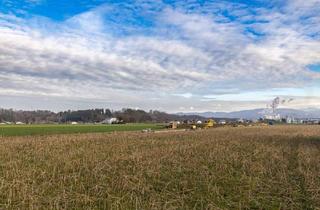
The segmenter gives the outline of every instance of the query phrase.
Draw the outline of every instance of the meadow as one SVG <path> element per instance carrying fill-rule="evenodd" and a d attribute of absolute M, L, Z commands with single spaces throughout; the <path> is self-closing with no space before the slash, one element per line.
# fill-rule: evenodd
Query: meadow
<path fill-rule="evenodd" d="M 93 133 L 104 132 L 127 131 L 137 131 L 148 128 L 156 130 L 164 127 L 165 126 L 160 124 L 144 123 L 130 123 L 128 124 L 114 124 L 110 125 L 98 124 L 80 124 L 76 125 L 66 124 L 54 124 L 32 125 L 0 125 L 0 136 L 16 136 L 37 135 L 61 134 L 80 133 Z"/>
<path fill-rule="evenodd" d="M 174 133 L 151 133 L 129 132 L 84 134 L 42 135 L 18 137 L 0 137 L 0 209 L 320 209 L 320 126 L 268 126 L 267 127 L 223 128 Z"/>

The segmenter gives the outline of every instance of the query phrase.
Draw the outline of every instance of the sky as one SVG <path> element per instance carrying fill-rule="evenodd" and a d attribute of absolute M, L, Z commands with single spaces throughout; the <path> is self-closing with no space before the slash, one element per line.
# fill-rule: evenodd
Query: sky
<path fill-rule="evenodd" d="M 0 0 L 0 107 L 27 110 L 43 109 L 57 111 L 71 109 L 105 108 L 120 109 L 125 107 L 172 112 L 233 111 L 266 107 L 276 96 L 289 101 L 281 107 L 299 109 L 320 108 L 320 0 L 186 0 L 91 0 Z"/>

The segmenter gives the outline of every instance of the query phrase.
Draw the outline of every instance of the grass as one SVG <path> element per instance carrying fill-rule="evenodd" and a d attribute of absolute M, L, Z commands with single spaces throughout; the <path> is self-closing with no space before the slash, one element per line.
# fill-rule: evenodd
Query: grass
<path fill-rule="evenodd" d="M 0 136 L 16 136 L 37 135 L 59 134 L 82 133 L 93 133 L 102 132 L 125 131 L 136 131 L 148 128 L 155 129 L 159 129 L 163 128 L 163 125 L 157 124 L 135 123 L 137 124 L 125 124 L 103 125 L 86 124 L 82 125 L 68 125 L 66 124 L 54 125 L 4 125 L 0 126 Z"/>
<path fill-rule="evenodd" d="M 153 134 L 133 132 L 60 135 L 16 137 L 0 137 L 0 209 L 320 209 L 320 126 L 272 126 L 270 127 L 232 128 L 221 128 L 181 133 L 165 133 Z"/>

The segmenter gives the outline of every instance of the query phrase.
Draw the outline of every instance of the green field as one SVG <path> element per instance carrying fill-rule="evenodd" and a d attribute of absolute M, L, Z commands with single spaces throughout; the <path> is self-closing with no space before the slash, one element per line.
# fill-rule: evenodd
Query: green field
<path fill-rule="evenodd" d="M 162 129 L 164 125 L 158 124 L 134 123 L 136 124 L 125 124 L 103 125 L 99 124 L 99 125 L 90 124 L 80 125 L 69 125 L 65 124 L 57 125 L 47 125 L 49 124 L 43 125 L 6 125 L 0 126 L 0 136 L 17 136 L 38 135 L 59 134 L 82 133 L 92 133 L 122 131 L 136 131 L 149 128 L 154 129 Z"/>

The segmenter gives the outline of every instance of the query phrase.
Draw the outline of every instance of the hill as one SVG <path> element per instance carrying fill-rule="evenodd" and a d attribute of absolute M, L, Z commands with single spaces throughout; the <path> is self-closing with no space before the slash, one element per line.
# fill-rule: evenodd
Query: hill
<path fill-rule="evenodd" d="M 265 109 L 254 109 L 250 110 L 246 110 L 231 112 L 205 112 L 199 113 L 201 112 L 185 113 L 176 113 L 179 115 L 198 115 L 207 118 L 213 118 L 211 117 L 218 118 L 238 118 L 251 119 L 255 119 L 263 117 L 265 112 Z M 278 109 L 276 112 L 282 116 L 288 116 L 296 118 L 320 118 L 320 109 L 307 109 L 303 110 L 293 109 Z"/>

